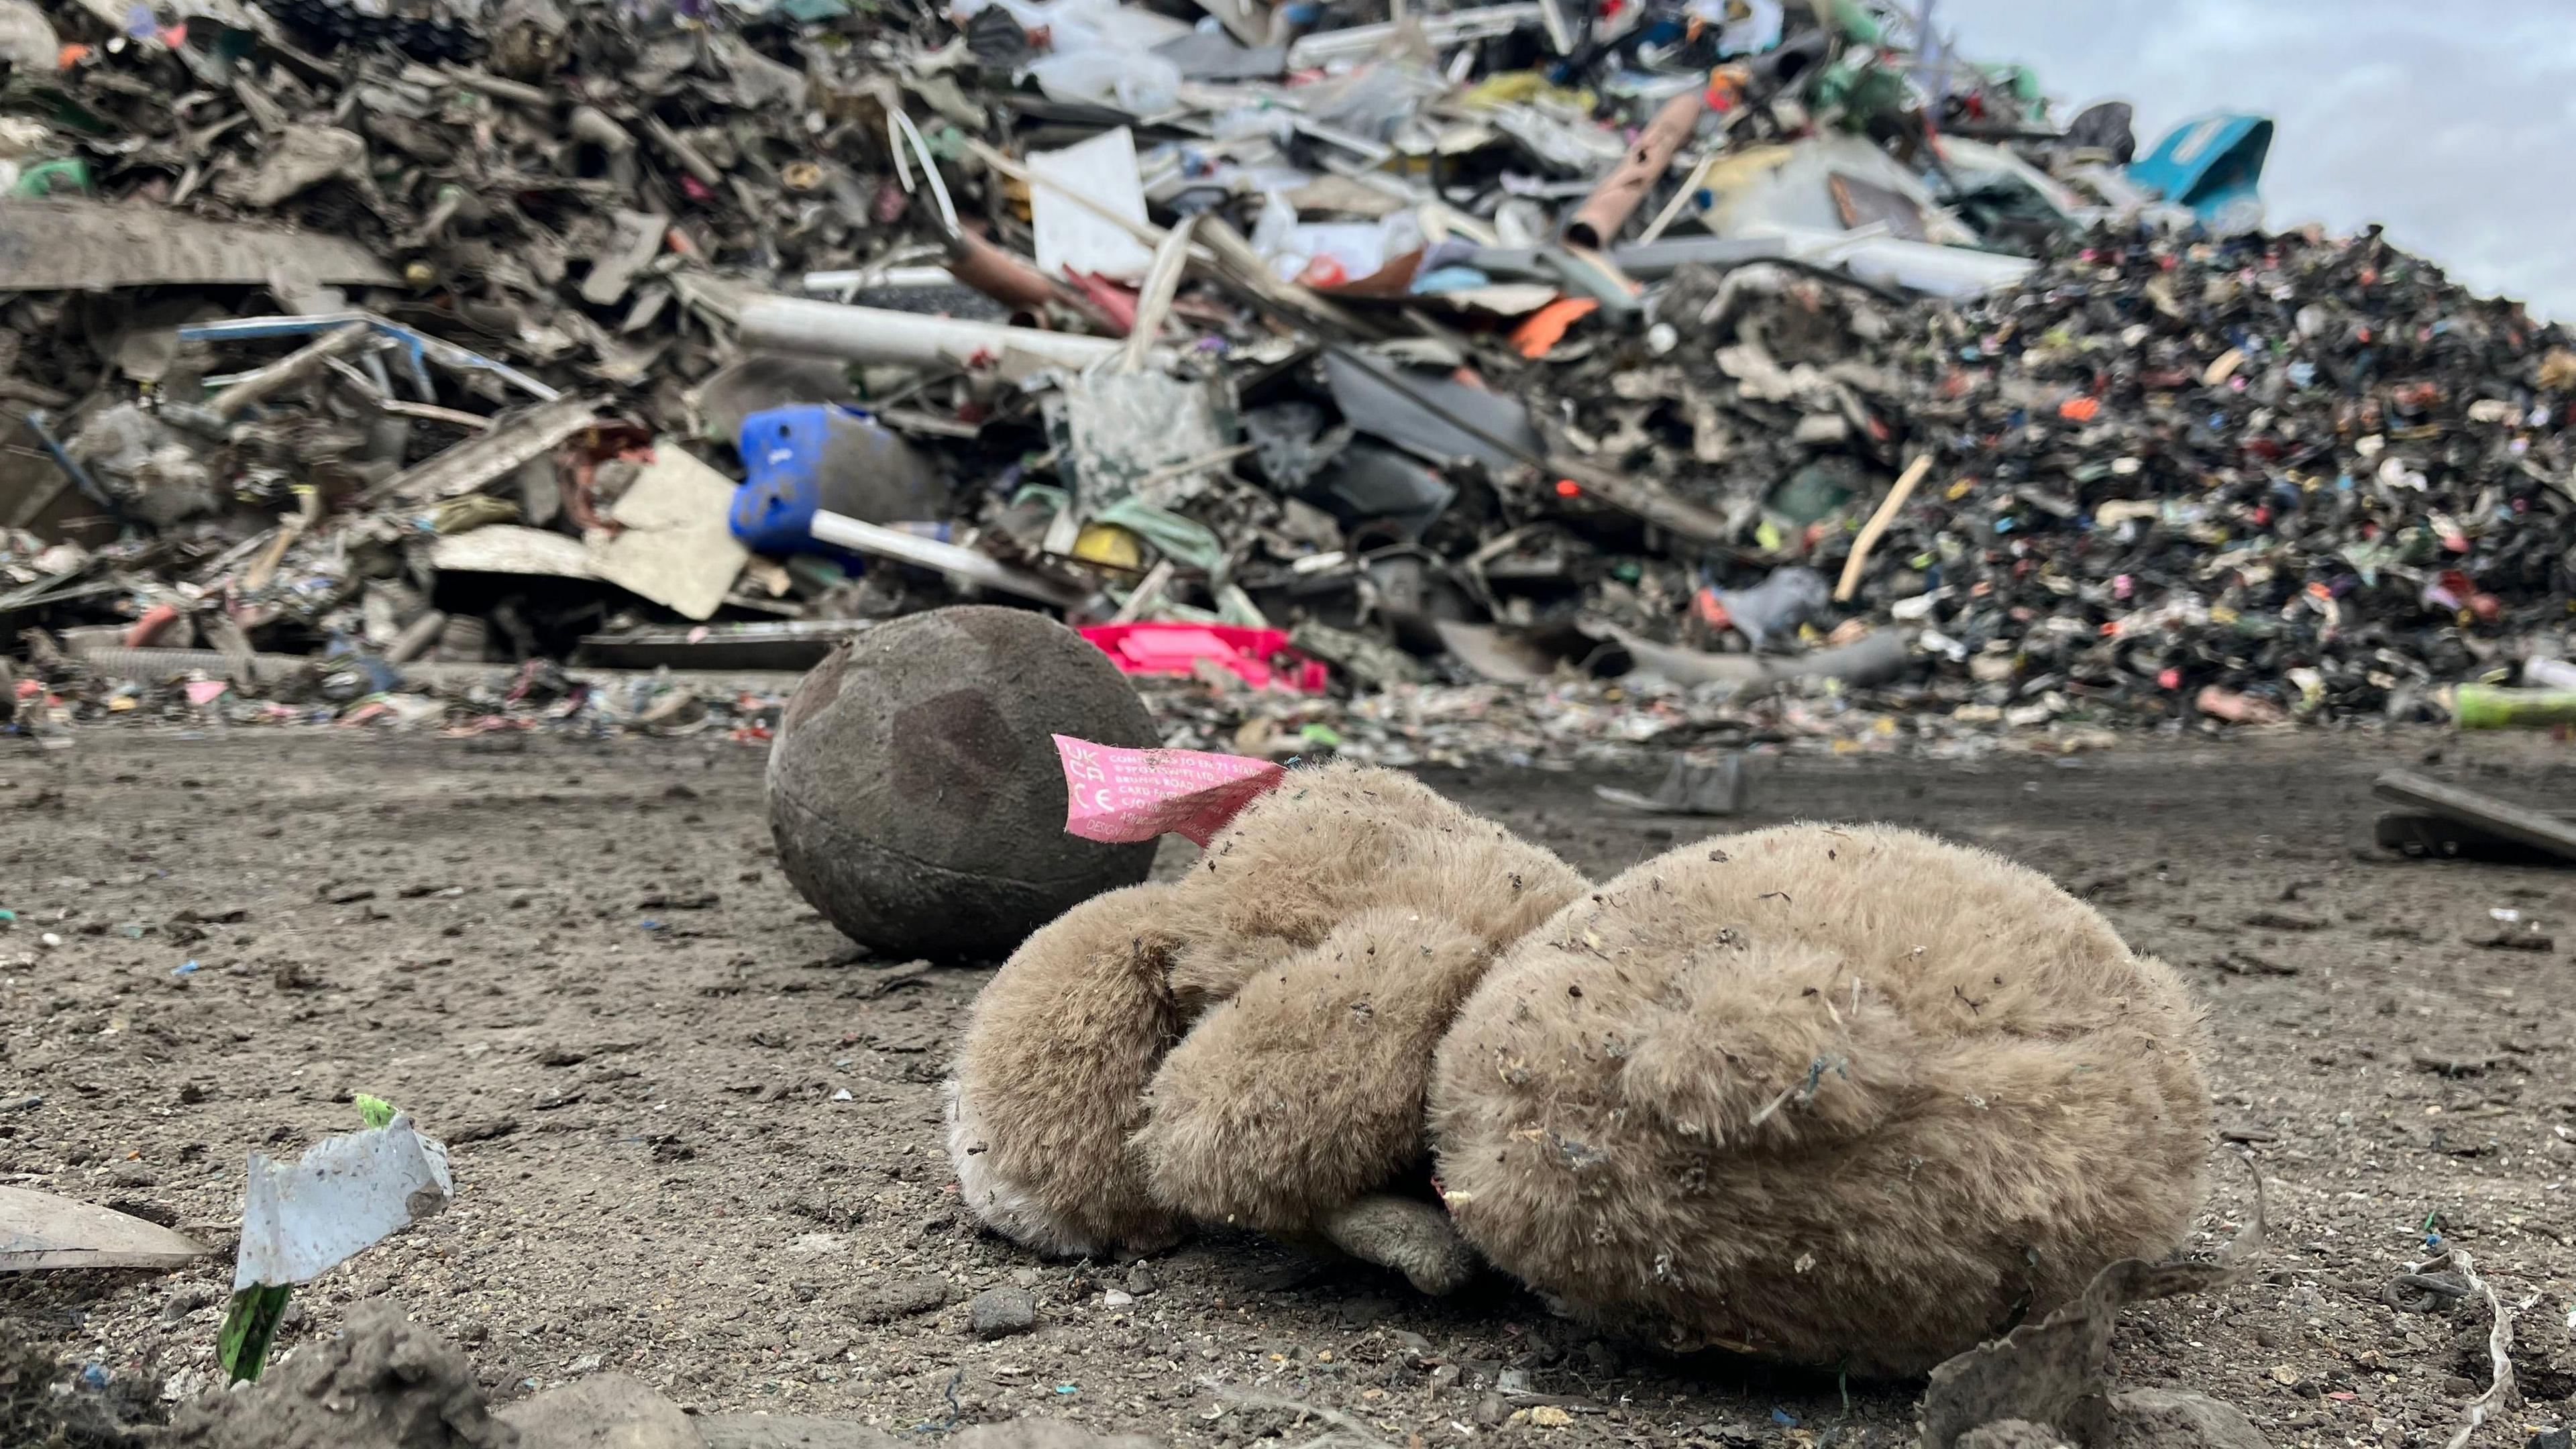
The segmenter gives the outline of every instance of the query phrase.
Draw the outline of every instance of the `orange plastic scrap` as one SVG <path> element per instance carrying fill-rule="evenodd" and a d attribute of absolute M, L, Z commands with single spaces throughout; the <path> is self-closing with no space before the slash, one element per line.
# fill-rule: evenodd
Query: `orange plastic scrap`
<path fill-rule="evenodd" d="M 1511 334 L 1511 343 L 1525 358 L 1538 359 L 1560 342 L 1576 320 L 1597 310 L 1600 303 L 1592 299 L 1561 296 L 1530 315 Z"/>

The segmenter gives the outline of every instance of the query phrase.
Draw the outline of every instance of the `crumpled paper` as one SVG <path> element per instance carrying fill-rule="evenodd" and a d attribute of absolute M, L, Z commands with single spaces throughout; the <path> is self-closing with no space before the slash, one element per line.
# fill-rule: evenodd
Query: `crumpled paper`
<path fill-rule="evenodd" d="M 408 1116 L 396 1115 L 387 1127 L 325 1139 L 290 1166 L 252 1152 L 234 1289 L 305 1283 L 387 1235 L 444 1209 L 454 1189 L 443 1144 L 417 1134 Z"/>

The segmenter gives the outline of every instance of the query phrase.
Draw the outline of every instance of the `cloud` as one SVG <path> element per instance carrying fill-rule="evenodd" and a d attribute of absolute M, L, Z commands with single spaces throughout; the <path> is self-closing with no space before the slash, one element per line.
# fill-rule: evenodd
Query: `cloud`
<path fill-rule="evenodd" d="M 2429 5 L 2410 0 L 2173 0 L 2151 5 L 2094 0 L 1936 0 L 1935 24 L 1973 58 L 2027 62 L 2051 94 L 2074 104 L 2115 96 L 2135 105 L 2142 148 L 2185 117 L 2217 109 L 2268 114 L 2278 122 L 2262 189 L 2275 228 L 2317 221 L 2340 233 L 2380 221 L 2395 240 L 2476 289 L 2521 297 L 2544 315 L 2576 322 L 2576 188 L 2565 181 L 2576 145 L 2576 31 L 2561 0 L 2480 0 L 2474 5 Z"/>

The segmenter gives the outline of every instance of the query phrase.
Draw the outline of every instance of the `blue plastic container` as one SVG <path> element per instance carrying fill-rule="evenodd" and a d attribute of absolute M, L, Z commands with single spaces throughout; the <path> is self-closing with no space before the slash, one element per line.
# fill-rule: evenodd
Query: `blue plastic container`
<path fill-rule="evenodd" d="M 838 552 L 815 544 L 810 534 L 816 512 L 829 511 L 881 525 L 942 518 L 947 511 L 946 491 L 934 469 L 918 453 L 860 409 L 838 404 L 797 404 L 746 415 L 736 438 L 747 479 L 738 487 L 729 514 L 730 531 L 747 546 L 761 553 Z"/>

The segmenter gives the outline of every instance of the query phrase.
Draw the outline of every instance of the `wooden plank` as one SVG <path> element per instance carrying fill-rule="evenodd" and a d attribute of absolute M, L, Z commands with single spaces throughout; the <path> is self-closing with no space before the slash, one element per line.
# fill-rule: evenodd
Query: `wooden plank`
<path fill-rule="evenodd" d="M 2475 825 L 2494 834 L 2576 862 L 2576 825 L 2544 812 L 2402 770 L 2391 770 L 2377 777 L 2373 791 L 2381 797 Z"/>

